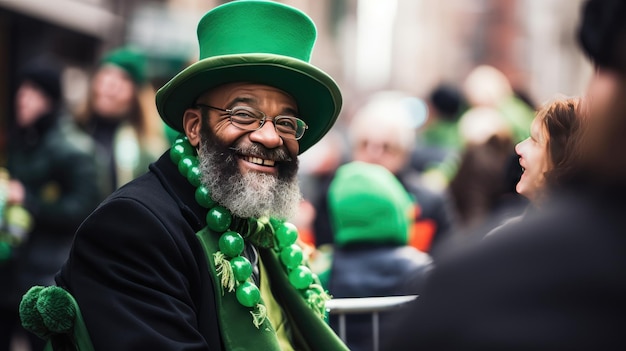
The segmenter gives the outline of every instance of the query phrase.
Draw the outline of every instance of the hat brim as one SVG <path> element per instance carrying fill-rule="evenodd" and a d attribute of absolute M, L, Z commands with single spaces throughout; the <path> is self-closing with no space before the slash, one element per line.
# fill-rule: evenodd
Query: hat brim
<path fill-rule="evenodd" d="M 156 104 L 161 117 L 171 128 L 183 132 L 182 119 L 184 111 L 191 106 L 201 94 L 214 87 L 231 82 L 247 82 L 265 84 L 283 90 L 295 99 L 300 112 L 299 116 L 309 127 L 299 142 L 299 153 L 304 152 L 322 138 L 334 124 L 341 110 L 342 100 L 339 88 L 332 78 L 321 70 L 306 62 L 281 55 L 267 54 L 240 54 L 211 57 L 194 63 L 175 76 L 156 93 Z"/>

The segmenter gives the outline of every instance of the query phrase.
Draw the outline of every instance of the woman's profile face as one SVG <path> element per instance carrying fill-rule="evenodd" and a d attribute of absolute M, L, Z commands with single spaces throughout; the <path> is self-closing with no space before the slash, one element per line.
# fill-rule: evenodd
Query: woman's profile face
<path fill-rule="evenodd" d="M 92 84 L 92 105 L 95 113 L 102 117 L 119 118 L 126 116 L 132 107 L 135 91 L 134 83 L 126 73 L 122 69 L 112 65 L 104 65 L 95 75 Z"/>
<path fill-rule="evenodd" d="M 532 201 L 536 201 L 539 196 L 544 189 L 545 185 L 545 173 L 549 170 L 550 166 L 547 149 L 548 136 L 540 117 L 535 117 L 532 123 L 531 128 L 530 137 L 517 144 L 515 148 L 516 152 L 519 156 L 519 162 L 523 172 L 521 177 L 516 187 L 517 192 Z"/>

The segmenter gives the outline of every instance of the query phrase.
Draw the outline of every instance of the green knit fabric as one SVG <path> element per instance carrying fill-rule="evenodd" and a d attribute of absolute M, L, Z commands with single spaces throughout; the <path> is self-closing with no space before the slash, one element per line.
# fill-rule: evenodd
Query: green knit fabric
<path fill-rule="evenodd" d="M 71 294 L 63 288 L 55 286 L 44 287 L 40 286 L 34 286 L 24 295 L 19 307 L 20 318 L 24 328 L 47 341 L 46 350 L 53 350 L 52 345 L 55 345 L 61 349 L 66 350 L 74 349 L 78 351 L 94 351 L 93 346 L 77 302 Z"/>
<path fill-rule="evenodd" d="M 361 162 L 352 162 L 339 167 L 329 188 L 328 197 L 331 221 L 335 235 L 335 245 L 341 247 L 353 243 L 385 243 L 402 245 L 407 243 L 412 213 L 414 206 L 410 196 L 396 177 L 383 166 Z"/>

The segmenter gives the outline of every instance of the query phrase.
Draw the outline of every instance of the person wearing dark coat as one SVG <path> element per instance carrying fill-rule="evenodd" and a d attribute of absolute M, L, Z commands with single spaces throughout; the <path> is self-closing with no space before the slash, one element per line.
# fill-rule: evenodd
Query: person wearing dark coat
<path fill-rule="evenodd" d="M 433 264 L 431 256 L 409 245 L 409 237 L 415 205 L 409 194 L 395 176 L 383 166 L 358 161 L 354 161 L 339 167 L 330 185 L 328 197 L 331 221 L 335 235 L 331 266 L 330 270 L 321 275 L 322 281 L 328 288 L 330 294 L 337 298 L 351 298 L 415 295 L 420 293 L 420 282 L 424 280 Z M 346 316 L 346 341 L 349 348 L 354 351 L 374 350 L 371 313 L 361 313 Z M 392 312 L 388 311 L 380 313 L 379 325 L 385 326 Z M 337 316 L 331 315 L 330 322 L 336 332 L 340 331 Z M 382 334 L 380 340 L 385 340 L 386 335 Z"/>
<path fill-rule="evenodd" d="M 542 210 L 528 215 L 486 240 L 449 251 L 447 258 L 439 260 L 418 300 L 408 306 L 397 320 L 392 339 L 383 349 L 396 350 L 611 350 L 626 348 L 623 331 L 626 326 L 626 303 L 623 298 L 626 293 L 626 223 L 624 219 L 626 187 L 626 158 L 623 153 L 626 131 L 626 49 L 626 2 L 619 0 L 589 0 L 584 3 L 578 37 L 585 53 L 592 59 L 597 69 L 588 90 L 589 117 L 583 120 L 574 149 L 569 156 L 575 159 L 575 166 L 562 189 L 545 200 Z"/>
<path fill-rule="evenodd" d="M 43 56 L 25 64 L 19 73 L 19 81 L 15 99 L 16 120 L 10 134 L 7 167 L 10 178 L 7 200 L 9 204 L 18 204 L 27 211 L 31 222 L 18 245 L 13 246 L 10 257 L 0 263 L 0 272 L 2 283 L 0 296 L 2 309 L 0 313 L 0 350 L 8 349 L 12 333 L 19 328 L 18 306 L 21 296 L 32 286 L 53 284 L 55 275 L 67 258 L 74 233 L 80 224 L 102 199 L 98 195 L 96 177 L 96 166 L 92 156 L 94 147 L 90 138 L 78 130 L 65 113 L 63 107 L 61 80 L 61 65 L 51 57 Z M 30 342 L 33 350 L 44 349 L 41 340 L 33 337 Z"/>
<path fill-rule="evenodd" d="M 342 96 L 338 86 L 330 76 L 309 62 L 316 37 L 315 23 L 301 10 L 276 2 L 242 0 L 223 4 L 208 11 L 198 23 L 199 60 L 184 69 L 156 92 L 156 105 L 164 122 L 180 133 L 173 146 L 149 167 L 149 172 L 117 189 L 83 222 L 76 234 L 69 258 L 56 278 L 56 286 L 34 287 L 23 297 L 20 311 L 23 324 L 58 350 L 81 344 L 80 350 L 306 350 L 347 351 L 346 346 L 325 322 L 327 293 L 309 267 L 298 239 L 298 229 L 287 220 L 295 216 L 301 197 L 297 180 L 298 156 L 320 140 L 331 129 L 341 110 Z M 63 321 L 51 326 L 48 320 Z"/>

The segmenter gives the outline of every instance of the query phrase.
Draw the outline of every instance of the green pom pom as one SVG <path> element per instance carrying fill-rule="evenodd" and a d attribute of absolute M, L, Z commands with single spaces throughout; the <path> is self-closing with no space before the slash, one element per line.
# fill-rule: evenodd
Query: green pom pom
<path fill-rule="evenodd" d="M 19 313 L 22 325 L 26 329 L 40 338 L 47 339 L 50 335 L 50 333 L 46 327 L 39 312 L 36 307 L 37 301 L 39 297 L 39 293 L 45 288 L 42 286 L 32 286 L 22 298 L 19 307 Z"/>
<path fill-rule="evenodd" d="M 67 333 L 72 330 L 76 316 L 76 309 L 68 292 L 62 288 L 55 286 L 51 286 L 43 289 L 39 294 L 39 299 L 37 300 L 36 307 L 41 315 L 45 326 L 53 333 Z"/>

